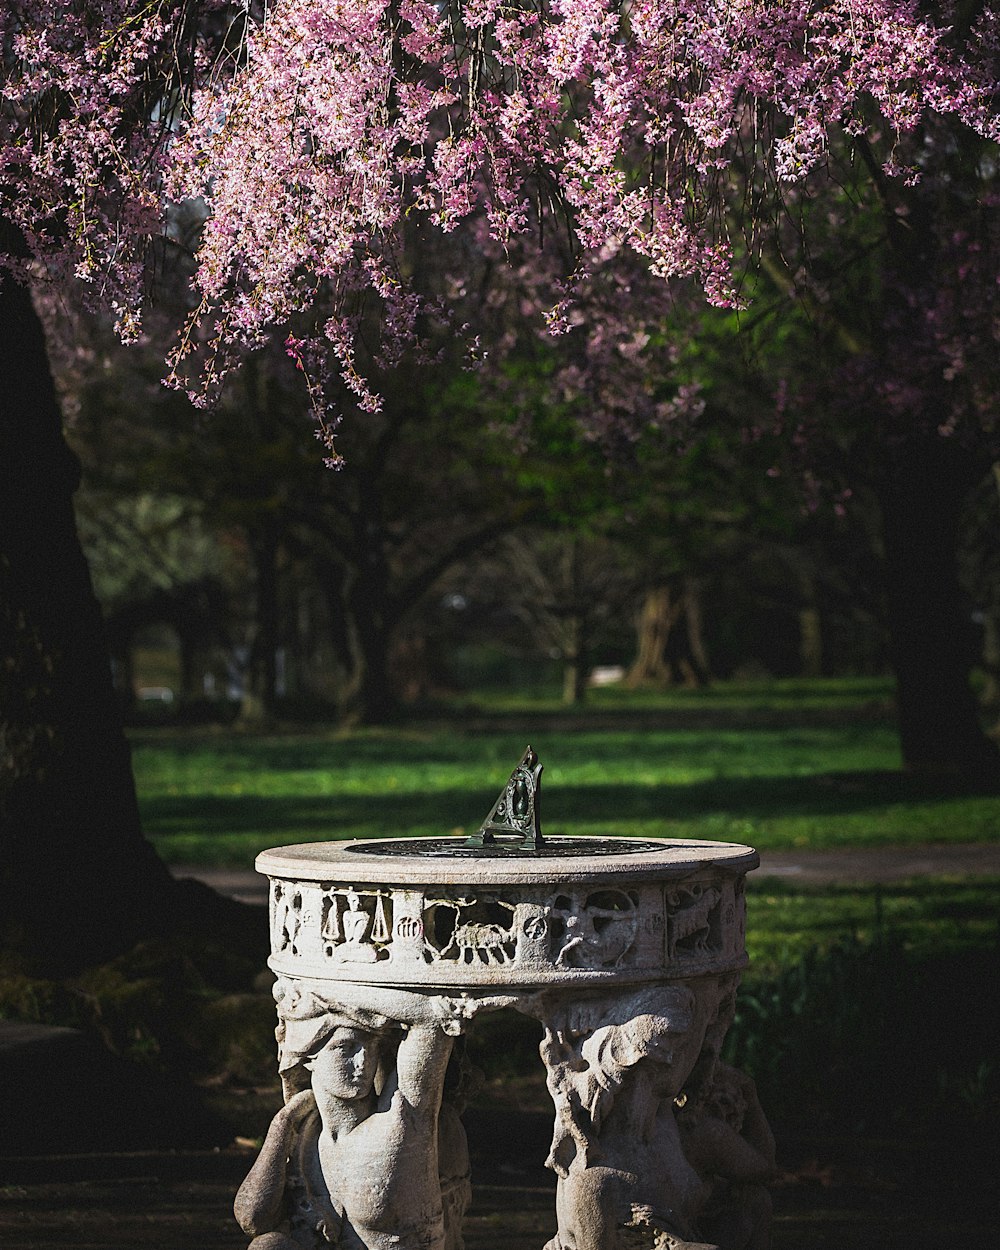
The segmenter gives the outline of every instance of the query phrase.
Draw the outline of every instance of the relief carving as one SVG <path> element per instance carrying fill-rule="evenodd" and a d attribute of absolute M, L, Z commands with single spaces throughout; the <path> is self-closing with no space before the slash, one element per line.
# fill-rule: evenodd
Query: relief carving
<path fill-rule="evenodd" d="M 284 882 L 274 882 L 273 893 L 272 947 L 278 954 L 287 951 L 294 955 L 299 954 L 297 941 L 302 922 L 302 896 L 299 890 L 289 887 Z"/>
<path fill-rule="evenodd" d="M 723 891 L 717 886 L 695 882 L 670 888 L 666 892 L 668 911 L 668 960 L 686 956 L 704 956 L 722 949 L 719 909 Z"/>
<path fill-rule="evenodd" d="M 407 967 L 435 965 L 438 983 L 462 988 L 463 968 L 476 970 L 469 984 L 517 983 L 541 971 L 550 982 L 605 978 L 609 973 L 662 969 L 671 964 L 728 965 L 744 962 L 745 901 L 738 883 L 713 880 L 669 884 L 564 886 L 554 893 L 543 884 L 483 892 L 470 886 L 433 889 L 367 884 L 274 881 L 272 893 L 272 952 L 282 966 L 300 965 L 305 972 L 353 978 L 352 966 L 371 964 L 381 969 L 377 981 L 404 974 Z"/>
<path fill-rule="evenodd" d="M 514 959 L 517 937 L 514 925 L 515 904 L 493 896 L 448 898 L 430 899 L 424 914 L 424 930 L 434 957 L 466 964 L 506 964 Z"/>
<path fill-rule="evenodd" d="M 567 893 L 555 896 L 550 906 L 556 966 L 596 969 L 616 967 L 633 945 L 638 927 L 639 911 L 636 897 L 620 889 L 603 889 L 587 894 L 581 899 Z"/>
<path fill-rule="evenodd" d="M 391 903 L 382 891 L 359 893 L 353 886 L 342 890 L 330 890 L 324 895 L 320 931 L 326 955 L 343 962 L 369 963 L 388 958 L 387 947 L 391 941 Z"/>
<path fill-rule="evenodd" d="M 746 910 L 745 879 L 741 877 L 734 883 L 734 897 L 736 909 L 736 930 L 734 936 L 734 946 L 740 950 L 744 949 L 746 932 Z"/>

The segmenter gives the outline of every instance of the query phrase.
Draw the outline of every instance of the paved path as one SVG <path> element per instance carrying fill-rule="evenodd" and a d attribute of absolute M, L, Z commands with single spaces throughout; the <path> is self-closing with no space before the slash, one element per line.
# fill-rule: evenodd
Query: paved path
<path fill-rule="evenodd" d="M 979 876 L 1000 876 L 1000 841 L 994 843 L 919 845 L 903 848 L 887 847 L 771 852 L 762 852 L 760 868 L 755 875 L 759 879 L 768 876 L 809 883 L 885 883 L 924 877 Z"/>
<path fill-rule="evenodd" d="M 903 848 L 883 847 L 828 850 L 769 851 L 762 853 L 762 865 L 750 880 L 755 883 L 769 877 L 807 884 L 834 883 L 886 883 L 931 876 L 1000 876 L 1000 844 L 996 843 L 919 845 Z M 263 904 L 267 898 L 267 880 L 252 870 L 206 868 L 194 866 L 174 866 L 174 876 L 197 878 L 220 892 L 245 902 Z"/>

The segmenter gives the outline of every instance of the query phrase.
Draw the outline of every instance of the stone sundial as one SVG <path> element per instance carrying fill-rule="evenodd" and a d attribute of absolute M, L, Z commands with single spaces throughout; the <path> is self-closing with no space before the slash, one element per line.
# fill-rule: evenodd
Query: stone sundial
<path fill-rule="evenodd" d="M 711 1250 L 712 1242 L 698 1239 L 700 1210 L 694 1196 L 712 1187 L 684 1157 L 678 1126 L 700 1105 L 687 1083 L 731 1079 L 718 1056 L 732 1013 L 736 985 L 746 964 L 744 876 L 760 862 L 750 846 L 693 839 L 541 836 L 539 758 L 529 746 L 474 835 L 307 843 L 264 851 L 256 868 L 270 878 L 271 968 L 277 977 L 279 1064 L 286 1101 L 237 1200 L 237 1214 L 255 1250 L 322 1250 L 332 1244 L 355 1250 L 461 1250 L 461 1219 L 469 1201 L 468 1156 L 451 1088 L 461 1086 L 461 1060 L 453 1045 L 481 1013 L 508 1007 L 541 1021 L 541 1051 L 556 1115 L 550 1165 L 559 1175 L 558 1231 L 545 1250 Z M 661 1101 L 628 1113 L 663 1120 L 647 1148 L 616 1120 L 637 1097 L 652 1098 Z M 633 1087 L 633 1069 L 644 1056 L 663 1074 Z M 604 1121 L 596 1114 L 602 1089 L 617 1090 Z M 621 1235 L 607 1233 L 607 1220 L 621 1224 Z M 346 1220 L 352 1229 L 346 1241 L 337 1230 Z"/>

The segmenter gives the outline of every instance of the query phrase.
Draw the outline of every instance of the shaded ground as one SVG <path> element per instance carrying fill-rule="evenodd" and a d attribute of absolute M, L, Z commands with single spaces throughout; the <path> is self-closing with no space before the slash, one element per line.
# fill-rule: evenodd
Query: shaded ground
<path fill-rule="evenodd" d="M 0 1162 L 0 1242 L 6 1250 L 238 1250 L 248 1243 L 231 1216 L 232 1199 L 253 1158 L 253 1150 L 232 1148 L 217 1152 L 149 1153 Z M 937 1250 L 946 1245 L 966 1250 L 993 1250 L 996 1244 L 997 1191 L 985 1168 L 945 1157 L 930 1144 L 857 1140 L 815 1142 L 787 1140 L 781 1159 L 785 1172 L 775 1191 L 774 1250 Z M 468 1117 L 474 1165 L 474 1202 L 466 1221 L 466 1250 L 540 1250 L 554 1230 L 553 1180 L 540 1166 L 550 1126 L 546 1117 L 524 1115 L 495 1118 L 481 1111 Z"/>

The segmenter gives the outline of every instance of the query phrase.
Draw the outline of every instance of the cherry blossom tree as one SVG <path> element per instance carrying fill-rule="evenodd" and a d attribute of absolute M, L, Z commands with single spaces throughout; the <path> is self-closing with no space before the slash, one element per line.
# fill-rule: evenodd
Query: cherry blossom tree
<path fill-rule="evenodd" d="M 482 228 L 500 244 L 557 231 L 569 240 L 570 261 L 549 319 L 558 330 L 576 285 L 624 251 L 643 257 L 660 278 L 695 275 L 713 303 L 740 302 L 740 271 L 728 202 L 732 162 L 750 163 L 745 232 L 774 212 L 783 184 L 800 182 L 822 165 L 833 135 L 845 132 L 860 142 L 879 132 L 884 177 L 916 178 L 900 160 L 900 142 L 929 115 L 949 115 L 991 139 L 999 135 L 991 70 L 998 35 L 993 10 L 978 6 L 974 22 L 944 5 L 936 27 L 911 0 L 784 0 L 776 4 L 695 0 L 449 0 L 248 0 L 240 6 L 217 0 L 13 0 L 0 21 L 5 57 L 0 214 L 18 229 L 32 257 L 58 277 L 74 276 L 115 309 L 124 338 L 138 333 L 150 246 L 170 234 L 168 202 L 201 199 L 206 216 L 193 279 L 194 308 L 171 353 L 173 380 L 204 402 L 242 350 L 301 316 L 305 329 L 287 339 L 312 383 L 320 432 L 333 459 L 336 414 L 323 385 L 331 363 L 365 409 L 380 403 L 356 365 L 357 336 L 366 299 L 380 306 L 387 356 L 418 337 L 421 316 L 447 311 L 429 307 L 401 261 L 403 230 Z M 966 25 L 961 42 L 948 39 L 949 20 Z"/>
<path fill-rule="evenodd" d="M 60 439 L 43 352 L 20 282 L 48 282 L 112 311 L 125 341 L 139 336 L 151 281 L 167 254 L 186 248 L 182 218 L 200 214 L 202 226 L 191 264 L 190 310 L 169 349 L 168 380 L 208 404 L 242 354 L 278 332 L 302 371 L 327 460 L 338 463 L 337 424 L 346 408 L 375 411 L 382 402 L 363 365 L 365 337 L 377 323 L 376 369 L 425 348 L 428 326 L 446 319 L 475 357 L 480 347 L 446 288 L 424 289 L 407 255 L 435 232 L 512 252 L 527 240 L 559 257 L 543 315 L 552 333 L 567 330 L 578 293 L 629 258 L 641 258 L 654 278 L 696 280 L 714 304 L 737 307 L 745 298 L 743 276 L 790 193 L 823 177 L 835 142 L 871 156 L 878 179 L 894 185 L 920 178 L 912 136 L 937 118 L 994 142 L 1000 135 L 996 110 L 997 15 L 988 4 L 948 2 L 928 13 L 912 0 L 243 0 L 8 0 L 0 9 L 0 249 L 6 274 L 0 292 L 4 325 L 19 323 L 3 358 L 2 469 L 18 487 L 3 499 L 5 576 L 16 580 L 32 529 L 68 556 L 76 542 L 68 503 L 75 475 Z M 107 712 L 102 695 L 92 709 L 97 721 Z"/>
<path fill-rule="evenodd" d="M 766 256 L 749 319 L 759 363 L 776 396 L 773 424 L 814 499 L 851 508 L 851 496 L 871 498 L 879 518 L 880 583 L 891 644 L 903 758 L 909 768 L 997 778 L 997 744 L 983 733 L 968 674 L 976 656 L 967 588 L 960 585 L 958 553 L 971 499 L 1000 457 L 996 360 L 1000 326 L 992 313 L 1000 264 L 1000 220 L 995 146 L 941 118 L 929 118 L 905 141 L 909 159 L 919 178 L 887 179 L 868 140 L 834 144 L 828 160 L 834 178 L 824 192 L 788 200 L 780 240 L 782 263 Z M 998 517 L 995 505 L 990 528 L 996 535 Z"/>

